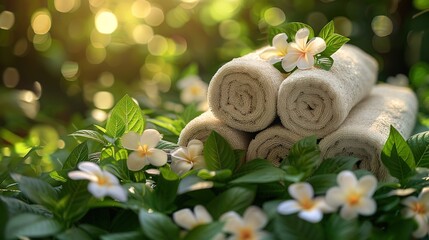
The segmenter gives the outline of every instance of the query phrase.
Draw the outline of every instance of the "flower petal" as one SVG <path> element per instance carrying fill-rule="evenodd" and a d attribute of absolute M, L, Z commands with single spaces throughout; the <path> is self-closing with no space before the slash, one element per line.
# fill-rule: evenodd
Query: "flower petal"
<path fill-rule="evenodd" d="M 265 213 L 258 207 L 254 206 L 251 206 L 247 208 L 243 215 L 243 219 L 246 224 L 254 229 L 263 229 L 263 227 L 267 224 L 268 220 L 268 219 Z"/>
<path fill-rule="evenodd" d="M 188 159 L 188 153 L 186 148 L 184 147 L 180 147 L 171 152 L 171 156 L 172 160 L 179 160 L 186 161 L 190 161 L 190 159 Z"/>
<path fill-rule="evenodd" d="M 122 136 L 121 141 L 123 147 L 130 150 L 134 150 L 134 151 L 138 149 L 141 135 L 135 132 L 128 132 Z"/>
<path fill-rule="evenodd" d="M 148 159 L 150 163 L 151 164 L 155 166 L 162 166 L 166 164 L 167 162 L 167 157 L 168 159 L 167 153 L 162 150 L 153 148 L 149 150 L 150 156 Z"/>
<path fill-rule="evenodd" d="M 302 210 L 301 206 L 300 205 L 297 201 L 293 200 L 286 200 L 278 205 L 277 210 L 280 214 L 283 214 L 287 215 L 295 213 Z"/>
<path fill-rule="evenodd" d="M 190 209 L 186 208 L 187 209 L 182 209 L 173 213 L 173 220 L 174 220 L 176 224 L 185 229 L 190 230 L 195 226 L 197 225 L 197 222 L 194 215 Z"/>
<path fill-rule="evenodd" d="M 282 68 L 287 72 L 289 72 L 293 70 L 296 66 L 298 60 L 300 56 L 300 54 L 298 53 L 290 53 L 290 52 L 283 58 L 282 63 Z"/>
<path fill-rule="evenodd" d="M 274 37 L 272 41 L 273 45 L 274 48 L 278 50 L 277 51 L 282 53 L 285 54 L 286 54 L 288 46 L 288 42 L 287 41 L 288 37 L 285 33 L 281 33 L 274 36 Z"/>
<path fill-rule="evenodd" d="M 224 227 L 223 228 L 224 231 L 230 233 L 235 233 L 239 232 L 240 228 L 243 227 L 244 224 L 242 219 L 241 218 L 236 212 L 230 211 L 231 212 L 224 213 L 219 219 L 220 221 L 224 221 L 225 223 Z"/>
<path fill-rule="evenodd" d="M 348 220 L 350 220 L 356 218 L 358 214 L 355 208 L 348 206 L 350 205 L 345 205 L 341 208 L 340 212 L 340 216 L 345 219 Z"/>
<path fill-rule="evenodd" d="M 88 190 L 93 196 L 97 198 L 101 198 L 107 195 L 107 189 L 105 185 L 99 185 L 98 183 L 94 182 L 90 182 L 88 185 Z"/>
<path fill-rule="evenodd" d="M 309 34 L 310 33 L 308 28 L 300 28 L 296 33 L 295 38 L 295 42 L 296 42 L 298 46 L 301 51 L 304 51 L 306 47 Z"/>
<path fill-rule="evenodd" d="M 119 185 L 114 185 L 107 188 L 107 195 L 111 196 L 112 198 L 122 202 L 126 202 L 128 198 L 127 197 L 127 193 L 125 189 L 124 189 Z"/>
<path fill-rule="evenodd" d="M 203 156 L 199 156 L 193 159 L 193 168 L 199 170 L 197 169 L 201 169 L 206 168 L 206 164 L 205 160 Z"/>
<path fill-rule="evenodd" d="M 140 141 L 139 141 L 142 146 L 145 145 L 149 146 L 148 147 L 148 148 L 152 148 L 156 147 L 159 142 L 162 138 L 162 136 L 157 130 L 153 129 L 148 129 L 144 131 L 140 138 Z"/>
<path fill-rule="evenodd" d="M 298 69 L 304 70 L 305 69 L 309 69 L 313 67 L 314 63 L 314 56 L 312 54 L 308 53 L 307 53 L 305 54 L 304 54 L 298 59 L 297 64 Z"/>
<path fill-rule="evenodd" d="M 316 208 L 314 208 L 308 211 L 303 211 L 299 212 L 298 216 L 303 219 L 310 222 L 315 223 L 322 221 L 323 215 L 322 211 Z"/>
<path fill-rule="evenodd" d="M 282 57 L 276 48 L 272 47 L 269 47 L 267 48 L 259 54 L 259 57 L 264 60 L 268 60 L 275 59 L 278 61 L 276 62 L 280 61 L 281 57 Z"/>
<path fill-rule="evenodd" d="M 418 227 L 413 233 L 413 236 L 417 238 L 421 238 L 427 234 L 428 234 L 429 230 L 429 226 L 427 222 L 424 218 L 420 217 L 416 217 L 415 219 L 417 223 Z"/>
<path fill-rule="evenodd" d="M 95 182 L 99 179 L 98 178 L 96 175 L 89 173 L 81 171 L 72 171 L 68 173 L 69 178 L 75 180 L 89 180 Z"/>
<path fill-rule="evenodd" d="M 344 204 L 345 202 L 345 196 L 342 190 L 338 187 L 333 187 L 329 189 L 326 194 L 326 202 L 328 205 L 333 207 L 336 208 Z"/>
<path fill-rule="evenodd" d="M 298 200 L 308 200 L 313 198 L 314 194 L 313 188 L 309 183 L 305 182 L 300 182 L 302 183 L 295 183 L 290 185 L 288 189 L 289 194 L 294 198 Z"/>
<path fill-rule="evenodd" d="M 204 206 L 200 205 L 196 205 L 194 208 L 194 212 L 197 222 L 201 224 L 204 224 L 212 222 L 213 220 L 211 216 L 208 212 Z"/>
<path fill-rule="evenodd" d="M 102 173 L 101 168 L 96 164 L 92 162 L 84 161 L 85 162 L 81 162 L 78 164 L 78 168 L 83 171 L 92 174 L 97 175 L 101 175 Z"/>
<path fill-rule="evenodd" d="M 374 214 L 376 211 L 376 204 L 374 200 L 369 198 L 361 198 L 359 205 L 359 207 L 358 212 L 362 215 L 368 216 Z"/>
<path fill-rule="evenodd" d="M 357 184 L 357 179 L 353 172 L 346 170 L 341 172 L 340 172 L 337 177 L 337 182 L 341 189 L 346 189 L 355 188 Z"/>
<path fill-rule="evenodd" d="M 428 209 L 429 212 L 429 191 L 425 191 L 425 192 L 422 191 L 419 195 L 420 202 L 424 204 Z"/>
<path fill-rule="evenodd" d="M 313 54 L 311 55 L 315 55 L 322 52 L 326 49 L 326 43 L 323 39 L 319 37 L 314 37 L 316 38 L 311 39 L 308 44 L 307 47 L 307 52 Z"/>
<path fill-rule="evenodd" d="M 132 152 L 128 157 L 127 162 L 127 166 L 129 170 L 134 171 L 138 171 L 142 169 L 145 166 L 149 164 L 149 162 L 146 157 L 142 157 L 136 152 Z"/>
<path fill-rule="evenodd" d="M 173 160 L 171 164 L 171 167 L 172 171 L 179 175 L 179 176 L 182 175 L 187 172 L 191 169 L 193 165 L 192 162 L 185 161 L 181 160 Z"/>
<path fill-rule="evenodd" d="M 188 144 L 187 148 L 189 156 L 192 157 L 200 155 L 202 155 L 204 146 L 202 141 L 201 141 L 197 139 L 192 139 Z"/>
<path fill-rule="evenodd" d="M 360 192 L 367 196 L 372 196 L 374 193 L 376 189 L 377 185 L 377 180 L 374 176 L 370 175 L 366 175 L 359 179 L 358 183 L 359 187 L 359 189 L 363 192 Z"/>
<path fill-rule="evenodd" d="M 108 179 L 111 184 L 114 184 L 119 185 L 119 181 L 116 176 L 111 173 L 107 171 L 103 170 L 103 177 L 108 178 Z"/>
<path fill-rule="evenodd" d="M 415 202 L 416 203 L 418 201 L 417 197 L 413 196 L 410 196 L 406 198 L 401 201 L 402 204 L 410 208 L 412 208 Z"/>

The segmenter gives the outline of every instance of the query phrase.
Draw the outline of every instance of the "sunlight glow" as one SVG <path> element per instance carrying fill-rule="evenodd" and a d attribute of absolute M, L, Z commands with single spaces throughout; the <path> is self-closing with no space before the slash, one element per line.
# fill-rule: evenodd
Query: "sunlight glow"
<path fill-rule="evenodd" d="M 137 0 L 132 4 L 131 9 L 132 15 L 138 18 L 144 18 L 148 16 L 151 11 L 151 5 L 148 1 L 142 0 Z"/>
<path fill-rule="evenodd" d="M 101 33 L 106 34 L 110 34 L 114 32 L 117 29 L 118 23 L 116 16 L 111 12 L 107 10 L 101 10 L 96 14 L 95 19 L 95 25 L 97 30 Z"/>

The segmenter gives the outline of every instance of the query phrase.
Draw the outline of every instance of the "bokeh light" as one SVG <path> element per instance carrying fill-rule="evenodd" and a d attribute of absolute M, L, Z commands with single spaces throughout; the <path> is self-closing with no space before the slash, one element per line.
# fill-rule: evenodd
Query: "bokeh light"
<path fill-rule="evenodd" d="M 79 8 L 80 4 L 80 0 L 54 0 L 54 6 L 57 11 L 62 13 L 66 13 L 71 12 L 76 9 Z"/>
<path fill-rule="evenodd" d="M 96 93 L 93 98 L 94 106 L 100 109 L 109 109 L 113 107 L 115 101 L 113 96 L 112 93 L 105 91 L 100 91 Z"/>
<path fill-rule="evenodd" d="M 136 43 L 142 44 L 146 44 L 152 39 L 154 34 L 153 31 L 152 27 L 149 26 L 144 24 L 140 24 L 134 28 L 133 33 L 133 38 Z"/>
<path fill-rule="evenodd" d="M 72 81 L 76 80 L 79 70 L 79 66 L 77 62 L 70 61 L 66 61 L 62 66 L 61 68 L 61 72 L 63 76 L 66 80 Z"/>
<path fill-rule="evenodd" d="M 138 18 L 144 18 L 148 16 L 151 11 L 151 6 L 150 2 L 143 0 L 137 0 L 132 3 L 131 11 L 132 15 Z"/>
<path fill-rule="evenodd" d="M 13 26 L 15 22 L 15 15 L 12 13 L 14 12 L 6 11 L 2 11 L 0 14 L 0 29 L 7 30 L 11 29 Z"/>
<path fill-rule="evenodd" d="M 150 8 L 150 11 L 148 15 L 144 17 L 145 20 L 148 25 L 153 26 L 158 26 L 163 23 L 164 19 L 164 13 L 162 9 L 154 6 Z"/>
<path fill-rule="evenodd" d="M 10 67 L 9 67 L 5 69 L 3 73 L 3 82 L 5 86 L 9 88 L 13 88 L 16 87 L 20 80 L 20 76 L 19 73 L 16 68 Z"/>
<path fill-rule="evenodd" d="M 102 9 L 98 12 L 95 17 L 95 26 L 97 30 L 101 33 L 106 34 L 110 34 L 114 32 L 118 26 L 118 22 L 116 16 L 111 11 Z"/>
<path fill-rule="evenodd" d="M 374 17 L 371 23 L 371 26 L 375 34 L 379 37 L 383 37 L 387 36 L 391 34 L 393 30 L 393 24 L 389 17 L 383 15 L 379 15 L 379 16 Z"/>
<path fill-rule="evenodd" d="M 264 15 L 264 19 L 268 25 L 275 26 L 282 24 L 286 19 L 285 13 L 279 8 L 275 7 L 273 7 L 266 10 L 265 9 Z"/>
<path fill-rule="evenodd" d="M 36 34 L 44 35 L 45 34 L 50 30 L 52 24 L 50 14 L 48 10 L 44 9 L 45 10 L 40 10 L 34 13 L 32 17 L 31 25 L 34 32 Z"/>

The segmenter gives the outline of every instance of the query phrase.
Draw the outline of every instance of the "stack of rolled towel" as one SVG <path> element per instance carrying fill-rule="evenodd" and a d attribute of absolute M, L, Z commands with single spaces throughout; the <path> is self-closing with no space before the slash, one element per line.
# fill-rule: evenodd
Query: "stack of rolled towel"
<path fill-rule="evenodd" d="M 179 145 L 185 145 L 192 139 L 205 140 L 211 131 L 216 131 L 228 141 L 234 149 L 247 150 L 246 159 L 248 161 L 258 158 L 266 159 L 278 166 L 287 155 L 292 145 L 303 137 L 315 135 L 320 139 L 319 145 L 324 158 L 341 155 L 356 156 L 361 160 L 357 167 L 372 171 L 381 180 L 389 179 L 389 175 L 380 160 L 381 150 L 389 134 L 390 125 L 394 126 L 405 138 L 409 138 L 415 123 L 417 108 L 417 100 L 415 95 L 409 88 L 381 84 L 375 85 L 377 79 L 378 65 L 375 59 L 360 49 L 352 45 L 346 44 L 333 54 L 334 64 L 329 71 L 316 68 L 305 70 L 296 70 L 289 75 L 283 74 L 269 63 L 258 56 L 262 49 L 231 61 L 222 66 L 213 77 L 209 85 L 208 93 L 209 111 L 191 121 L 183 130 L 179 138 Z"/>

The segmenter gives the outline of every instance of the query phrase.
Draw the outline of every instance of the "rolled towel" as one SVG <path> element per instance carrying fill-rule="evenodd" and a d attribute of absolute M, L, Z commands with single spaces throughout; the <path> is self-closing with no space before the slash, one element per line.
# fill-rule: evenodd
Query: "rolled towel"
<path fill-rule="evenodd" d="M 255 132 L 264 129 L 270 125 L 276 117 L 276 112 L 277 94 L 279 87 L 285 76 L 267 61 L 263 60 L 259 57 L 259 53 L 265 49 L 262 49 L 257 51 L 235 59 L 222 66 L 212 78 L 208 90 L 208 98 L 209 106 L 214 115 L 229 126 L 236 129 L 249 132 Z"/>
<path fill-rule="evenodd" d="M 389 175 L 387 170 L 382 164 L 380 160 L 381 151 L 389 135 L 390 125 L 392 125 L 401 133 L 404 138 L 409 138 L 415 124 L 418 103 L 415 94 L 408 88 L 383 84 L 374 87 L 370 95 L 355 107 L 345 121 L 338 129 L 321 140 L 319 146 L 324 157 L 329 157 L 342 155 L 351 156 L 356 156 L 362 160 L 358 163 L 358 168 L 366 169 L 372 172 L 381 180 L 389 180 Z"/>
<path fill-rule="evenodd" d="M 272 162 L 272 165 L 279 166 L 281 162 L 288 154 L 290 149 L 294 143 L 300 140 L 300 136 L 285 128 L 281 124 L 277 124 L 270 127 L 262 131 L 256 135 L 254 139 L 250 142 L 247 153 L 246 157 L 247 161 L 249 161 L 258 158 L 266 159 Z"/>
<path fill-rule="evenodd" d="M 218 119 L 209 111 L 207 111 L 189 122 L 182 131 L 179 137 L 178 144 L 181 146 L 186 146 L 190 140 L 195 139 L 200 140 L 204 142 L 212 131 L 215 131 L 223 137 L 230 144 L 233 149 L 247 150 L 248 145 L 252 136 L 248 133 L 238 130 L 232 128 L 228 126 L 223 123 Z"/>
<path fill-rule="evenodd" d="M 369 94 L 371 89 L 376 82 L 378 67 L 376 60 L 355 46 L 349 45 L 345 45 L 332 55 L 334 63 L 330 71 L 316 68 L 306 70 L 296 70 L 284 80 L 279 89 L 279 95 L 277 103 L 277 112 L 283 125 L 287 128 L 302 136 L 316 135 L 320 138 L 325 136 L 338 128 L 348 115 L 351 109 L 360 101 Z"/>

